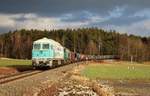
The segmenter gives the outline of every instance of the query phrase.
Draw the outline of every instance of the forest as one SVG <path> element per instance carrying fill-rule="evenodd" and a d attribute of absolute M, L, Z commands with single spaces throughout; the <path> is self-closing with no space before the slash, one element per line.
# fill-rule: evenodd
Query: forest
<path fill-rule="evenodd" d="M 23 29 L 19 30 L 11 31 L 7 33 L 0 34 L 0 57 L 14 58 L 19 59 L 31 59 L 32 45 L 33 41 L 45 37 L 56 40 L 58 42 L 64 46 L 72 51 L 84 54 L 97 55 L 117 55 L 119 56 L 121 60 L 130 60 L 132 57 L 133 61 L 136 61 L 140 62 L 145 61 L 150 61 L 150 37 L 144 37 L 132 35 L 124 34 L 119 33 L 114 30 L 107 31 L 102 29 L 96 28 L 81 28 L 77 29 L 67 29 L 49 30 L 51 31 L 45 30 L 44 31 L 38 30 L 32 30 L 34 29 L 28 30 Z"/>

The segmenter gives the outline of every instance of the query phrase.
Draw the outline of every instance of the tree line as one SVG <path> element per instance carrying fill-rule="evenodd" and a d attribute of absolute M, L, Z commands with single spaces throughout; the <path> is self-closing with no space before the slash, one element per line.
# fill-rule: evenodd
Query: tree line
<path fill-rule="evenodd" d="M 64 46 L 72 51 L 84 54 L 99 55 L 118 55 L 123 60 L 130 60 L 142 62 L 140 61 L 146 61 L 150 60 L 150 37 L 142 37 L 133 35 L 121 34 L 117 32 L 114 30 L 107 31 L 102 29 L 94 28 L 80 28 L 78 29 L 68 29 L 50 30 L 52 31 L 44 30 L 45 31 L 37 30 L 26 30 L 24 29 L 20 30 L 16 30 L 12 32 L 4 33 L 0 35 L 0 57 L 4 57 L 22 59 L 31 59 L 32 43 L 36 40 L 45 37 L 56 40 L 56 41 L 60 43 Z"/>

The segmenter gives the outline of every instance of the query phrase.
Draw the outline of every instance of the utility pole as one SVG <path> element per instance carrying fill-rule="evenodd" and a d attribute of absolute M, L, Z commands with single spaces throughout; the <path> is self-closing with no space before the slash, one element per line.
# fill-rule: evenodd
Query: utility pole
<path fill-rule="evenodd" d="M 63 33 L 63 46 L 65 46 L 65 37 Z"/>
<path fill-rule="evenodd" d="M 100 37 L 99 38 L 99 43 L 98 47 L 99 51 L 99 55 L 101 55 L 101 50 L 102 42 L 100 41 L 102 41 Z"/>
<path fill-rule="evenodd" d="M 131 63 L 133 63 L 133 56 L 131 54 Z"/>
<path fill-rule="evenodd" d="M 75 39 L 75 31 L 73 35 L 74 35 L 73 37 L 74 41 L 74 53 L 76 53 L 76 50 Z"/>
<path fill-rule="evenodd" d="M 99 41 L 99 47 L 98 45 L 99 49 L 99 56 L 101 52 L 101 45 Z"/>

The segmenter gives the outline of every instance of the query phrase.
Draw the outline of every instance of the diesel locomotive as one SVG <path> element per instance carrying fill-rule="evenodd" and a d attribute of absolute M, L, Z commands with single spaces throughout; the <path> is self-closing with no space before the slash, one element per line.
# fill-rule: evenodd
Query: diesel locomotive
<path fill-rule="evenodd" d="M 112 55 L 97 56 L 91 55 L 86 55 L 73 52 L 63 46 L 59 43 L 51 39 L 45 38 L 44 36 L 44 38 L 37 40 L 33 42 L 32 55 L 32 63 L 33 67 L 56 67 L 61 65 L 68 64 L 74 62 L 87 60 L 102 59 L 112 59 L 116 56 Z"/>
<path fill-rule="evenodd" d="M 51 39 L 46 38 L 42 38 L 42 39 L 37 40 L 33 42 L 32 57 L 32 63 L 33 67 L 54 67 L 65 64 L 77 61 L 78 59 L 79 61 L 80 56 L 79 54 L 72 52 L 68 49 L 64 47 L 59 43 Z"/>

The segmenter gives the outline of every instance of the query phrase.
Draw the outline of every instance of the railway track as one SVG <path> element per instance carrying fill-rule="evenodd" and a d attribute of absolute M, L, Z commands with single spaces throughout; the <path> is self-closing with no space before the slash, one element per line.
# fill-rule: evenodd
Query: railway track
<path fill-rule="evenodd" d="M 15 79 L 14 80 L 10 79 L 4 82 L 4 79 L 2 84 L 2 77 L 0 80 L 0 96 L 25 96 L 23 95 L 27 96 L 32 95 L 30 94 L 37 95 L 38 92 L 41 91 L 46 88 L 54 84 L 55 83 L 59 82 L 59 80 L 63 79 L 66 75 L 66 78 L 70 76 L 68 73 L 68 72 L 72 72 L 71 70 L 75 67 L 76 67 L 80 64 L 87 64 L 84 62 L 77 62 L 70 64 L 66 64 L 66 65 L 54 68 L 51 68 L 47 70 L 42 70 L 42 72 L 38 74 L 30 76 L 26 78 L 25 76 L 25 78 L 21 77 L 14 78 L 14 76 L 11 76 Z M 34 71 L 35 73 L 35 70 L 31 70 Z M 19 78 L 21 79 L 18 79 Z M 53 91 L 53 88 L 52 89 Z"/>
<path fill-rule="evenodd" d="M 4 76 L 0 77 L 0 84 L 3 84 L 13 81 L 23 78 L 34 75 L 40 73 L 45 72 L 41 70 L 32 70 L 30 71 L 26 71 L 15 74 Z M 79 62 L 75 63 L 71 63 L 67 65 L 57 67 L 50 70 L 53 70 L 51 71 L 55 70 L 60 69 L 58 70 L 63 70 L 65 66 L 69 66 L 68 65 L 73 64 L 77 65 L 82 63 L 84 62 Z M 48 71 L 47 69 L 46 71 Z"/>
<path fill-rule="evenodd" d="M 23 78 L 31 76 L 42 72 L 44 71 L 37 70 L 35 71 L 26 71 L 16 74 L 14 74 L 6 76 L 0 77 L 0 84 L 8 83 L 9 82 L 17 80 Z"/>

